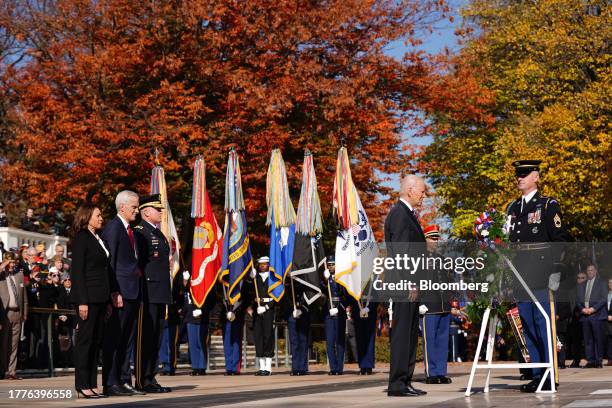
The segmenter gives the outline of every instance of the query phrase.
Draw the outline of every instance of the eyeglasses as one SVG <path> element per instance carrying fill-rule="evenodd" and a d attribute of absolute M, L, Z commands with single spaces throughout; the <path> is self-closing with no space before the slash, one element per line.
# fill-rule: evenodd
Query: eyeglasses
<path fill-rule="evenodd" d="M 59 277 L 59 275 L 57 274 L 50 274 L 49 276 L 53 278 Z"/>

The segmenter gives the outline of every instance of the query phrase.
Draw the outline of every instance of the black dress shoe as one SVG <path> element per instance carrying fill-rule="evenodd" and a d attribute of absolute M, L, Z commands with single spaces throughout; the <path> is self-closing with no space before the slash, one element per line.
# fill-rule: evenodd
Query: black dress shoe
<path fill-rule="evenodd" d="M 362 369 L 364 368 L 360 369 L 360 371 L 359 375 L 366 375 L 366 369 Z"/>
<path fill-rule="evenodd" d="M 188 374 L 191 376 L 199 376 L 201 375 L 199 371 L 200 370 L 195 369 L 193 370 Z"/>
<path fill-rule="evenodd" d="M 406 389 L 417 394 L 418 395 L 426 395 L 427 393 L 426 391 L 414 388 L 411 384 L 408 384 L 406 387 Z"/>
<path fill-rule="evenodd" d="M 521 374 L 520 379 L 520 381 L 529 381 L 533 380 L 533 379 L 532 375 L 525 374 Z"/>
<path fill-rule="evenodd" d="M 173 390 L 169 387 L 165 387 L 160 385 L 160 384 L 156 382 L 151 384 L 156 387 L 162 391 L 162 392 L 167 393 L 172 391 Z"/>
<path fill-rule="evenodd" d="M 132 392 L 135 395 L 145 395 L 146 393 L 145 391 L 141 391 L 136 389 L 129 384 L 127 383 L 126 383 L 121 386 L 128 390 Z"/>
<path fill-rule="evenodd" d="M 603 368 L 603 364 L 604 363 L 601 362 L 597 363 L 596 369 L 597 368 Z"/>
<path fill-rule="evenodd" d="M 572 368 L 579 368 L 580 366 L 580 362 L 578 361 L 573 361 L 570 365 L 569 367 Z"/>
<path fill-rule="evenodd" d="M 200 369 L 198 370 L 199 374 L 199 375 L 203 376 L 207 375 L 206 370 L 207 369 Z"/>
<path fill-rule="evenodd" d="M 597 363 L 588 362 L 587 364 L 581 367 L 582 368 L 586 369 L 591 368 L 596 368 L 598 367 Z"/>
<path fill-rule="evenodd" d="M 153 384 L 146 384 L 142 389 L 142 391 L 147 393 L 148 394 L 163 393 L 166 392 L 159 387 L 157 387 Z"/>
<path fill-rule="evenodd" d="M 439 380 L 440 380 L 440 384 L 450 384 L 452 383 L 452 379 L 450 377 L 444 376 L 438 376 Z"/>
<path fill-rule="evenodd" d="M 108 396 L 130 396 L 135 395 L 135 393 L 128 389 L 120 385 L 112 385 L 114 386 L 105 387 L 103 391 L 104 394 Z"/>
<path fill-rule="evenodd" d="M 441 384 L 441 382 L 440 377 L 436 376 L 434 377 L 427 377 L 425 381 L 426 384 Z"/>
<path fill-rule="evenodd" d="M 271 374 L 271 372 L 266 370 L 265 369 L 262 373 L 262 376 L 270 376 Z"/>
<path fill-rule="evenodd" d="M 297 371 L 292 371 L 290 374 L 290 376 L 297 376 L 302 375 Z"/>
<path fill-rule="evenodd" d="M 263 370 L 259 370 L 253 375 L 258 376 L 262 376 L 263 374 Z"/>
<path fill-rule="evenodd" d="M 418 393 L 411 390 L 407 388 L 406 388 L 402 390 L 388 390 L 387 395 L 391 397 L 412 397 L 421 396 Z"/>
<path fill-rule="evenodd" d="M 540 381 L 539 377 L 538 379 L 535 379 L 530 382 L 526 384 L 521 385 L 520 390 L 522 392 L 529 393 L 533 393 L 536 391 Z"/>

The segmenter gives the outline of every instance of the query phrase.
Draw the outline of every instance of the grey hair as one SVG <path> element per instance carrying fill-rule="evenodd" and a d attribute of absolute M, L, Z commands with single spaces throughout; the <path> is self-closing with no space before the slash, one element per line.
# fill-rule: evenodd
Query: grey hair
<path fill-rule="evenodd" d="M 138 194 L 130 190 L 123 190 L 117 194 L 115 201 L 116 209 L 118 212 L 120 209 L 121 205 L 127 204 L 129 198 L 134 198 L 138 199 L 139 198 Z"/>

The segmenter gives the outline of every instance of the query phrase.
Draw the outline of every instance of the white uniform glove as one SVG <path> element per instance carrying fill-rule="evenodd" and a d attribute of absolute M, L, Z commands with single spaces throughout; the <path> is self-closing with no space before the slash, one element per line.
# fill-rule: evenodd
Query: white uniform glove
<path fill-rule="evenodd" d="M 67 316 L 65 315 L 61 315 L 58 317 L 60 321 L 65 322 L 67 321 Z"/>
<path fill-rule="evenodd" d="M 336 307 L 329 309 L 329 315 L 333 317 L 333 316 L 337 316 L 338 314 L 338 308 L 334 308 Z"/>
<path fill-rule="evenodd" d="M 236 316 L 235 315 L 232 311 L 228 311 L 226 315 L 227 320 L 231 322 L 233 322 L 234 321 Z"/>
<path fill-rule="evenodd" d="M 294 319 L 296 319 L 300 317 L 302 313 L 302 311 L 298 309 L 294 309 L 292 314 Z"/>
<path fill-rule="evenodd" d="M 329 279 L 331 275 L 330 271 L 327 269 L 325 269 L 323 273 L 323 275 L 325 279 Z"/>
<path fill-rule="evenodd" d="M 420 305 L 419 308 L 419 314 L 421 315 L 425 315 L 427 313 L 428 309 L 425 305 Z"/>
<path fill-rule="evenodd" d="M 557 291 L 559 287 L 560 284 L 561 274 L 558 272 L 550 275 L 548 285 L 549 289 L 553 291 Z"/>
<path fill-rule="evenodd" d="M 255 279 L 256 275 L 256 272 L 254 268 L 252 268 L 249 275 L 251 279 Z"/>
<path fill-rule="evenodd" d="M 363 318 L 367 318 L 369 314 L 369 308 L 367 307 L 363 307 L 365 308 L 360 309 L 360 317 Z"/>
<path fill-rule="evenodd" d="M 182 275 L 184 280 L 189 280 L 191 276 L 190 272 L 188 271 L 183 271 Z"/>
<path fill-rule="evenodd" d="M 257 309 L 257 314 L 261 315 L 265 313 L 266 311 L 266 310 L 265 306 L 258 306 Z"/>
<path fill-rule="evenodd" d="M 201 309 L 194 309 L 192 312 L 193 317 L 197 318 L 201 316 L 202 314 L 202 313 Z"/>

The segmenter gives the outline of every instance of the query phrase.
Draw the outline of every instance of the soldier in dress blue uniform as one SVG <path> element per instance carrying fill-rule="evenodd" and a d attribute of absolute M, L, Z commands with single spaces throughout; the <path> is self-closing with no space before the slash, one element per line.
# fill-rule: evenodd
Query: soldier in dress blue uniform
<path fill-rule="evenodd" d="M 210 294 L 206 299 L 202 307 L 198 307 L 193 300 L 189 287 L 189 282 L 190 276 L 188 276 L 185 283 L 186 289 L 184 295 L 184 322 L 187 326 L 189 353 L 192 370 L 190 376 L 199 376 L 206 375 L 206 371 L 208 366 L 208 354 L 209 334 L 210 312 L 214 306 L 215 302 L 214 293 Z"/>
<path fill-rule="evenodd" d="M 146 393 L 162 393 L 171 392 L 170 388 L 159 385 L 155 378 L 163 323 L 167 307 L 171 302 L 170 245 L 164 235 L 157 227 L 161 221 L 161 211 L 163 207 L 159 193 L 142 200 L 139 208 L 142 220 L 134 229 L 135 239 L 138 250 L 138 262 L 144 278 L 142 306 L 139 313 L 135 360 L 135 370 L 136 388 Z"/>
<path fill-rule="evenodd" d="M 189 279 L 189 272 L 187 271 L 180 275 L 177 274 L 172 287 L 172 302 L 168 307 L 168 312 L 163 324 L 162 333 L 162 338 L 159 353 L 159 362 L 163 366 L 159 374 L 163 376 L 174 376 L 176 370 L 179 345 L 179 337 L 183 311 L 185 286 L 181 282 L 185 273 L 188 275 L 187 279 Z"/>
<path fill-rule="evenodd" d="M 256 354 L 256 366 L 260 369 L 254 374 L 257 376 L 271 376 L 272 357 L 274 357 L 274 299 L 268 296 L 269 256 L 263 256 L 258 259 L 258 273 L 252 270 L 250 276 L 257 288 L 256 296 L 252 305 L 253 310 L 257 311 L 253 315 L 253 331 Z"/>
<path fill-rule="evenodd" d="M 329 291 L 331 294 L 331 300 L 330 304 L 324 307 L 324 324 L 325 328 L 327 356 L 330 368 L 329 375 L 343 375 L 346 335 L 346 311 L 345 307 L 346 301 L 346 292 L 344 288 L 335 281 L 335 256 L 327 256 L 327 265 L 328 269 L 324 271 L 325 282 L 321 287 L 329 286 Z"/>
<path fill-rule="evenodd" d="M 422 317 L 420 322 L 423 339 L 425 376 L 426 375 L 426 384 L 449 384 L 453 381 L 447 375 L 447 368 L 449 337 L 449 332 L 451 317 L 450 297 L 446 291 L 430 291 L 422 294 L 421 304 L 419 310 Z M 440 240 L 440 233 L 437 225 L 430 225 L 423 230 L 427 243 L 434 243 Z M 446 282 L 450 279 L 442 275 L 440 271 L 431 271 L 430 281 Z"/>
<path fill-rule="evenodd" d="M 232 376 L 240 374 L 242 356 L 242 344 L 244 331 L 245 307 L 249 303 L 245 295 L 247 290 L 241 290 L 241 297 L 232 305 L 226 305 L 230 309 L 222 308 L 219 309 L 222 326 L 226 376 Z"/>
<path fill-rule="evenodd" d="M 289 336 L 291 357 L 292 359 L 292 367 L 291 376 L 299 376 L 308 374 L 308 355 L 310 340 L 310 310 L 304 299 L 301 289 L 301 284 L 294 287 L 296 299 L 296 308 L 294 311 L 291 296 L 285 296 L 287 300 L 286 312 Z"/>
<path fill-rule="evenodd" d="M 361 297 L 360 303 L 352 299 L 351 309 L 352 317 L 355 327 L 355 333 L 357 348 L 358 365 L 360 369 L 360 375 L 372 375 L 375 364 L 375 348 L 377 309 L 378 304 L 370 301 L 371 296 L 365 290 L 366 294 Z"/>
<path fill-rule="evenodd" d="M 540 160 L 520 160 L 513 163 L 518 188 L 523 196 L 509 204 L 507 211 L 510 229 L 510 241 L 518 244 L 515 266 L 545 311 L 550 318 L 550 305 L 549 290 L 557 290 L 561 276 L 558 272 L 562 254 L 547 242 L 565 242 L 571 240 L 563 221 L 559 203 L 554 198 L 541 195 L 538 189 Z M 545 320 L 534 302 L 529 299 L 526 294 L 518 292 L 521 299 L 518 304 L 527 347 L 532 362 L 537 363 L 548 362 L 549 355 Z M 544 372 L 543 368 L 533 368 L 533 381 L 521 386 L 521 392 L 535 392 Z M 547 378 L 541 390 L 550 390 L 550 382 Z M 554 346 L 556 335 L 552 333 L 551 338 Z"/>

